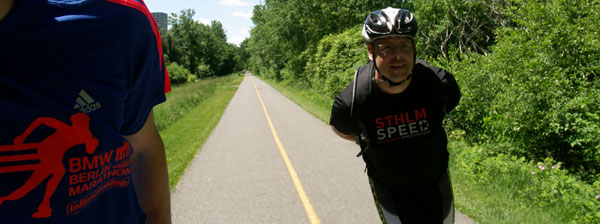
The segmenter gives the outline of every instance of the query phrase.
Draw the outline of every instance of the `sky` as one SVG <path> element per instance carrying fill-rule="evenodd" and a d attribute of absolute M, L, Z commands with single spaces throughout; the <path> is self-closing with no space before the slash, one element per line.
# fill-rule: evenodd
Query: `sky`
<path fill-rule="evenodd" d="M 172 13 L 181 14 L 181 10 L 187 9 L 191 9 L 195 10 L 195 14 L 194 19 L 202 23 L 209 25 L 212 20 L 216 20 L 221 22 L 226 32 L 228 42 L 238 45 L 249 36 L 249 31 L 254 25 L 251 19 L 254 6 L 258 4 L 263 4 L 264 1 L 260 0 L 173 0 L 144 0 L 150 12 L 163 12 L 170 15 Z"/>

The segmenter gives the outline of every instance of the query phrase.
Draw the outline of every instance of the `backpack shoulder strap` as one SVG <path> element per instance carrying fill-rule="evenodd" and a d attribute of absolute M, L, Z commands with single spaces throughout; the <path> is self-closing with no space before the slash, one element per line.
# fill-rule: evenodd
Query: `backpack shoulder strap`
<path fill-rule="evenodd" d="M 364 108 L 361 108 L 365 103 L 371 91 L 372 85 L 371 87 L 372 81 L 373 71 L 374 67 L 372 62 L 370 62 L 356 69 L 353 83 L 352 100 L 350 115 L 351 118 L 357 118 L 362 117 L 362 113 Z"/>
<path fill-rule="evenodd" d="M 355 75 L 353 83 L 352 96 L 352 102 L 351 106 L 350 117 L 358 126 L 359 132 L 357 138 L 358 143 L 361 147 L 361 152 L 357 153 L 357 158 L 365 153 L 368 148 L 370 143 L 367 132 L 367 129 L 362 118 L 366 115 L 366 111 L 368 108 L 368 104 L 367 100 L 371 92 L 372 84 L 371 80 L 372 80 L 374 69 L 372 62 L 369 63 L 356 69 Z M 368 161 L 363 157 L 366 163 Z"/>

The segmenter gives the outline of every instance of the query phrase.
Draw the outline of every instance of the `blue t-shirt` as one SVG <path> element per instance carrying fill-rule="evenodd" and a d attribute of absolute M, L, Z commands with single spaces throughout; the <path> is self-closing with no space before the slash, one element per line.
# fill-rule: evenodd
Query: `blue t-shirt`
<path fill-rule="evenodd" d="M 145 215 L 138 202 L 130 173 L 130 158 L 134 150 L 123 136 L 135 134 L 142 128 L 152 108 L 165 100 L 165 92 L 169 91 L 168 77 L 164 64 L 157 25 L 142 1 L 128 0 L 19 0 L 6 18 L 0 23 L 0 223 L 145 223 Z"/>

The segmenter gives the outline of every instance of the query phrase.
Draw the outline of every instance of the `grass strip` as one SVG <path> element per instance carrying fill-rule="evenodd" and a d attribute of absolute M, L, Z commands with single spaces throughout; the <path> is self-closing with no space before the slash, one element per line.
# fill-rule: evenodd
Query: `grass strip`
<path fill-rule="evenodd" d="M 594 188 L 570 174 L 555 161 L 547 160 L 540 162 L 528 162 L 523 158 L 493 153 L 493 149 L 499 147 L 487 145 L 470 146 L 460 140 L 451 140 L 449 145 L 450 157 L 450 170 L 455 192 L 457 208 L 467 213 L 481 223 L 599 223 L 600 217 L 600 203 L 595 199 Z"/>
<path fill-rule="evenodd" d="M 206 97 L 196 106 L 186 111 L 185 114 L 165 128 L 160 131 L 162 137 L 165 144 L 169 174 L 169 184 L 171 191 L 176 186 L 191 161 L 197 153 L 219 121 L 229 102 L 237 90 L 239 84 L 243 80 L 243 76 L 236 76 L 235 78 L 225 79 L 220 82 L 212 83 L 216 88 L 212 95 Z"/>
<path fill-rule="evenodd" d="M 156 119 L 156 123 L 158 130 L 162 130 L 169 126 L 185 115 L 189 110 L 196 107 L 200 103 L 215 93 L 216 87 L 220 85 L 220 83 L 226 82 L 234 76 L 227 76 L 218 78 L 199 80 L 192 83 L 188 83 L 172 87 L 172 91 L 167 96 L 167 101 L 157 106 L 154 111 Z"/>
<path fill-rule="evenodd" d="M 328 124 L 330 118 L 333 99 L 325 96 L 313 90 L 300 88 L 288 83 L 261 79 L 266 82 L 289 99 L 299 105 L 303 108 L 308 112 L 319 119 Z"/>
<path fill-rule="evenodd" d="M 453 187 L 455 198 L 455 202 L 457 209 L 466 214 L 471 218 L 479 223 L 527 223 L 531 224 L 542 223 L 566 223 L 560 214 L 554 214 L 546 209 L 548 208 L 527 206 L 522 200 L 515 198 L 506 192 L 501 191 L 491 192 L 483 186 L 476 185 L 453 177 Z"/>

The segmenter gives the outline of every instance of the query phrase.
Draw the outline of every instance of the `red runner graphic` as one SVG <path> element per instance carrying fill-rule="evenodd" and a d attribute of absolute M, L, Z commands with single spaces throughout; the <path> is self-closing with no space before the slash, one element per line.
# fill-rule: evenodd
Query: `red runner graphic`
<path fill-rule="evenodd" d="M 44 197 L 36 212 L 31 216 L 35 218 L 47 218 L 51 216 L 50 200 L 65 173 L 65 169 L 62 160 L 66 152 L 73 147 L 78 145 L 85 144 L 86 152 L 90 154 L 94 153 L 99 143 L 98 139 L 94 138 L 89 129 L 89 117 L 83 113 L 77 113 L 71 116 L 71 126 L 54 118 L 44 117 L 37 118 L 22 134 L 14 138 L 14 145 L 0 146 L 0 152 L 37 149 L 36 154 L 30 154 L 0 157 L 0 162 L 11 162 L 31 160 L 39 160 L 40 164 L 26 165 L 20 165 L 0 167 L 0 173 L 16 172 L 33 170 L 33 174 L 22 186 L 6 196 L 0 198 L 0 206 L 7 200 L 14 201 L 19 199 L 26 195 L 43 182 L 46 178 L 51 177 L 46 184 L 46 188 Z M 39 143 L 24 143 L 28 136 L 41 125 L 55 129 L 56 131 Z"/>

